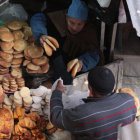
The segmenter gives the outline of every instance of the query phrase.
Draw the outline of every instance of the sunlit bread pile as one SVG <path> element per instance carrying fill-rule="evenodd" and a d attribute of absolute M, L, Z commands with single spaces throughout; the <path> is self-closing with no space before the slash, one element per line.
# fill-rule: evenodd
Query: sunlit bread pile
<path fill-rule="evenodd" d="M 48 72 L 50 66 L 49 65 L 49 59 L 47 58 L 48 57 L 43 55 L 44 51 L 42 47 L 40 46 L 38 46 L 33 43 L 31 44 L 25 48 L 24 53 L 24 57 L 25 55 L 26 60 L 24 60 L 23 65 L 24 66 L 26 67 L 26 71 L 29 73 L 44 73 Z"/>

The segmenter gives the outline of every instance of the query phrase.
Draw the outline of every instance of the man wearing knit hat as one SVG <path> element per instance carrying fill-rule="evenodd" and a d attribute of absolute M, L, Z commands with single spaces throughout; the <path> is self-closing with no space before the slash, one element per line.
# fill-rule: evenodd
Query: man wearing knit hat
<path fill-rule="evenodd" d="M 31 26 L 33 34 L 37 42 L 38 41 L 38 39 L 43 46 L 43 43 L 46 39 L 47 35 L 51 36 L 55 38 L 56 38 L 59 43 L 60 49 L 57 49 L 57 52 L 53 52 L 53 54 L 51 57 L 51 62 L 53 66 L 54 70 L 54 80 L 58 79 L 60 77 L 62 78 L 65 84 L 71 84 L 73 79 L 71 75 L 71 71 L 67 73 L 67 64 L 71 62 L 72 60 L 77 59 L 78 59 L 79 66 L 78 68 L 78 72 L 82 73 L 88 71 L 100 63 L 101 58 L 100 54 L 101 54 L 99 47 L 98 41 L 97 40 L 96 31 L 94 25 L 89 23 L 87 20 L 88 18 L 88 10 L 87 6 L 83 1 L 79 0 L 72 0 L 72 2 L 68 9 L 69 10 L 61 10 L 56 12 L 48 13 L 47 14 L 47 18 L 45 18 L 45 15 L 41 13 L 35 14 L 31 19 Z"/>
<path fill-rule="evenodd" d="M 127 93 L 117 93 L 113 92 L 115 81 L 115 79 L 113 73 L 108 68 L 101 66 L 97 66 L 91 70 L 88 75 L 88 81 L 90 93 L 88 98 L 83 100 L 85 103 L 74 108 L 68 109 L 64 109 L 62 101 L 62 94 L 66 91 L 66 86 L 65 88 L 59 80 L 59 82 L 55 90 L 53 91 L 50 102 L 50 114 L 51 118 L 50 118 L 52 123 L 55 127 L 70 131 L 72 134 L 74 138 L 72 139 L 77 140 L 117 140 L 117 133 L 118 129 L 117 129 L 119 125 L 124 126 L 131 123 L 135 120 L 136 114 L 136 108 L 134 100 L 132 96 Z"/>

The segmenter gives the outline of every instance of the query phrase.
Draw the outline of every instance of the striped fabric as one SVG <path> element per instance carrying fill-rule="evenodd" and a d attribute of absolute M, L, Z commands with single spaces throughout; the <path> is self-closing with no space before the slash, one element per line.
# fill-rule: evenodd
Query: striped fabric
<path fill-rule="evenodd" d="M 52 94 L 51 100 L 50 103 L 50 108 L 51 120 L 53 124 L 57 127 L 62 129 L 69 130 L 73 135 L 76 140 L 116 140 L 117 138 L 117 133 L 118 125 L 124 126 L 131 123 L 135 120 L 136 112 L 136 108 L 133 97 L 126 93 L 121 93 L 117 94 L 115 93 L 109 96 L 101 98 L 91 98 L 87 99 L 85 104 L 76 107 L 71 109 L 63 109 L 62 99 L 62 95 L 61 91 L 57 90 L 55 90 Z"/>

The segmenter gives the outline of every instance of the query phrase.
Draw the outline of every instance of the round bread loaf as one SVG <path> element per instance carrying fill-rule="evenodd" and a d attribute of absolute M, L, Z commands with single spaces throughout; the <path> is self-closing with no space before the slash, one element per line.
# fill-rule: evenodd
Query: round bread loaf
<path fill-rule="evenodd" d="M 31 63 L 30 62 L 27 66 L 28 69 L 31 70 L 40 70 L 40 66 L 35 65 Z"/>
<path fill-rule="evenodd" d="M 11 63 L 9 62 L 3 61 L 5 60 L 0 60 L 0 66 L 7 68 L 11 66 Z"/>
<path fill-rule="evenodd" d="M 44 52 L 43 48 L 41 46 L 37 46 L 33 44 L 30 46 L 29 46 L 27 50 L 28 50 L 28 53 L 29 57 L 34 58 L 38 58 L 42 56 Z"/>
<path fill-rule="evenodd" d="M 0 35 L 0 39 L 3 41 L 10 42 L 14 40 L 14 37 L 12 33 L 10 32 L 1 32 Z"/>
<path fill-rule="evenodd" d="M 11 54 L 13 54 L 14 50 L 12 47 L 10 50 L 2 50 L 5 52 Z"/>
<path fill-rule="evenodd" d="M 18 31 L 13 31 L 14 40 L 16 40 L 23 39 L 24 35 L 21 30 L 16 30 Z"/>
<path fill-rule="evenodd" d="M 5 74 L 9 73 L 9 69 L 7 69 L 3 71 L 0 71 L 0 74 Z"/>
<path fill-rule="evenodd" d="M 31 62 L 32 61 L 26 60 L 24 60 L 23 65 L 24 66 L 25 66 Z"/>
<path fill-rule="evenodd" d="M 47 73 L 50 67 L 48 63 L 44 64 L 46 65 L 41 66 L 41 69 L 42 73 Z"/>
<path fill-rule="evenodd" d="M 8 25 L 7 25 L 9 29 L 14 30 L 20 30 L 22 28 L 22 24 L 21 26 L 20 22 L 16 21 L 11 21 L 13 22 L 8 23 Z"/>
<path fill-rule="evenodd" d="M 43 56 L 39 58 L 32 59 L 32 63 L 36 65 L 41 66 L 49 62 L 49 59 L 45 56 Z"/>
<path fill-rule="evenodd" d="M 11 64 L 14 65 L 12 64 L 17 65 L 18 65 L 22 63 L 22 58 L 15 58 L 13 59 Z"/>
<path fill-rule="evenodd" d="M 20 66 L 20 64 L 16 65 L 15 64 L 10 66 L 13 68 L 19 68 Z"/>
<path fill-rule="evenodd" d="M 37 74 L 38 73 L 42 73 L 41 69 L 39 70 L 31 70 L 27 68 L 26 69 L 27 73 L 32 73 Z"/>
<path fill-rule="evenodd" d="M 23 53 L 17 53 L 19 54 L 14 54 L 14 58 L 20 58 L 24 57 Z"/>
<path fill-rule="evenodd" d="M 12 49 L 12 48 L 14 45 L 13 41 L 9 42 L 0 42 L 1 49 L 4 51 L 8 51 L 8 50 Z"/>
<path fill-rule="evenodd" d="M 0 51 L 0 55 L 2 59 L 3 59 L 7 62 L 11 62 L 13 58 L 13 55 L 2 51 Z"/>
<path fill-rule="evenodd" d="M 20 96 L 24 98 L 25 97 L 30 96 L 30 89 L 28 87 L 24 87 L 22 88 L 21 88 L 20 92 Z"/>
<path fill-rule="evenodd" d="M 3 32 L 9 32 L 9 29 L 7 27 L 1 26 L 0 27 L 0 33 Z"/>
<path fill-rule="evenodd" d="M 25 40 L 21 39 L 17 40 L 14 42 L 14 48 L 15 50 L 20 52 L 24 50 L 26 48 L 27 44 Z"/>

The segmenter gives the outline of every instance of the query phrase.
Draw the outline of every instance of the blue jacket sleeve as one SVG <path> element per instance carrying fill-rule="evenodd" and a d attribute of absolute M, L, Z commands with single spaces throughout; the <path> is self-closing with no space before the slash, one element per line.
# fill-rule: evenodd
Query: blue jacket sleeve
<path fill-rule="evenodd" d="M 46 24 L 47 26 L 46 16 L 42 13 L 38 13 L 36 14 L 31 17 L 30 24 L 32 31 L 34 37 L 36 41 L 39 41 L 41 35 L 47 35 L 48 33 L 47 34 Z"/>
<path fill-rule="evenodd" d="M 95 51 L 91 51 L 93 52 L 88 52 L 78 57 L 78 59 L 82 61 L 83 65 L 82 70 L 80 71 L 85 72 L 89 70 L 97 65 L 99 61 L 99 57 L 100 58 L 98 53 Z"/>

